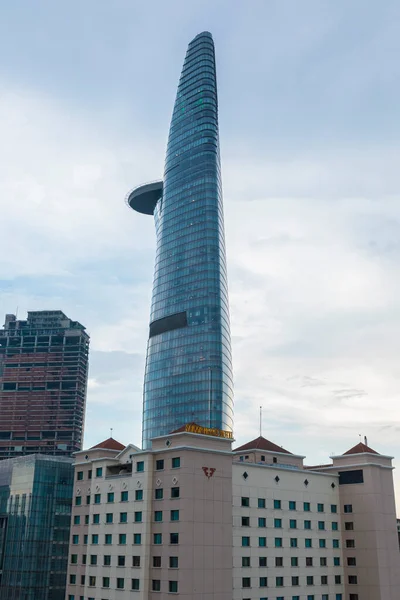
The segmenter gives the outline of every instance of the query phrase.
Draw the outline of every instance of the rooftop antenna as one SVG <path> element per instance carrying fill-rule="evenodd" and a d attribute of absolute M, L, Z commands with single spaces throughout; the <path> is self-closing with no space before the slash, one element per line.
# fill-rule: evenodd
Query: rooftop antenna
<path fill-rule="evenodd" d="M 262 437 L 262 406 L 260 406 L 260 419 L 259 423 L 260 437 Z"/>
<path fill-rule="evenodd" d="M 15 314 L 17 320 L 18 317 L 18 308 L 19 308 L 17 305 L 16 309 L 16 313 Z"/>
<path fill-rule="evenodd" d="M 110 437 L 113 438 L 113 429 L 111 426 L 110 431 Z"/>
<path fill-rule="evenodd" d="M 365 437 L 364 435 L 364 442 L 365 446 L 368 446 L 367 439 L 366 435 Z"/>

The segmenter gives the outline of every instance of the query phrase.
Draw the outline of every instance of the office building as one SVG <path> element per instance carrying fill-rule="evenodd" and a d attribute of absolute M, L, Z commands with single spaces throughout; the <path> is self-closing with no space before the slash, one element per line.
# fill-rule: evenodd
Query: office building
<path fill-rule="evenodd" d="M 210 32 L 203 32 L 194 38 L 188 47 L 180 79 L 170 127 L 163 180 L 135 188 L 127 198 L 129 206 L 140 213 L 154 215 L 157 239 L 157 246 L 144 386 L 143 425 L 143 448 L 149 447 L 151 439 L 177 429 L 189 419 L 203 426 L 232 431 L 233 421 L 233 393 L 230 334 L 218 126 L 218 106 L 214 45 Z"/>
<path fill-rule="evenodd" d="M 152 449 L 144 451 L 133 445 L 123 446 L 111 439 L 75 455 L 73 518 L 66 600 L 157 599 L 177 595 L 184 600 L 397 600 L 400 596 L 400 564 L 392 474 L 391 457 L 380 455 L 366 445 L 357 446 L 323 466 L 309 467 L 303 465 L 304 457 L 290 452 L 260 437 L 232 451 L 230 432 L 203 428 L 191 423 L 170 434 L 153 440 Z"/>
<path fill-rule="evenodd" d="M 0 461 L 0 600 L 65 600 L 66 584 L 73 481 L 72 459 L 68 457 L 57 457 L 38 455 L 31 455 Z"/>
<path fill-rule="evenodd" d="M 89 338 L 83 325 L 68 318 L 61 310 L 51 311 L 30 311 L 26 320 L 17 320 L 15 315 L 6 315 L 4 328 L 0 330 L 0 460 L 34 453 L 68 456 L 82 448 L 87 383 Z"/>

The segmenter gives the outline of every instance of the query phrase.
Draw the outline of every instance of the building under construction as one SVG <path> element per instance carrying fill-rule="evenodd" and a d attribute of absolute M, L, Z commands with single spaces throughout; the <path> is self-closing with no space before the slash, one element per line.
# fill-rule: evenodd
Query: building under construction
<path fill-rule="evenodd" d="M 51 311 L 30 311 L 26 320 L 17 320 L 16 315 L 6 314 L 4 327 L 0 331 L 0 459 L 11 458 L 28 454 L 69 455 L 82 448 L 88 371 L 89 337 L 81 323 L 70 320 L 61 310 Z"/>

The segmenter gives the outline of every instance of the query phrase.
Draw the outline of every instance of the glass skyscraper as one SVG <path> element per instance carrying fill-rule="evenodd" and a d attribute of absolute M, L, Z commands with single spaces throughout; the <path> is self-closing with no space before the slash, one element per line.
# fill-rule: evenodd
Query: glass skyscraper
<path fill-rule="evenodd" d="M 229 314 L 219 145 L 217 88 L 214 44 L 210 33 L 204 32 L 194 38 L 188 47 L 180 78 L 170 128 L 163 180 L 140 186 L 128 195 L 128 205 L 140 213 L 154 215 L 157 239 L 157 246 L 144 385 L 143 430 L 143 448 L 149 447 L 151 438 L 169 433 L 187 423 L 194 422 L 202 426 L 233 431 L 233 392 Z"/>

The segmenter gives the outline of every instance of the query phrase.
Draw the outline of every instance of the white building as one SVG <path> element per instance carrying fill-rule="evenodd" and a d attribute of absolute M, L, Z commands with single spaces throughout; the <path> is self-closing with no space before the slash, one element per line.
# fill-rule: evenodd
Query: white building
<path fill-rule="evenodd" d="M 112 439 L 75 455 L 75 484 L 68 577 L 67 600 L 157 600 L 175 595 L 188 600 L 400 600 L 399 556 L 392 476 L 391 458 L 380 455 L 361 443 L 328 465 L 304 468 L 302 456 L 295 455 L 261 437 L 231 452 L 231 441 L 225 432 L 206 430 L 191 424 L 182 430 L 154 440 L 152 450 L 143 451 L 132 445 L 125 447 Z"/>

